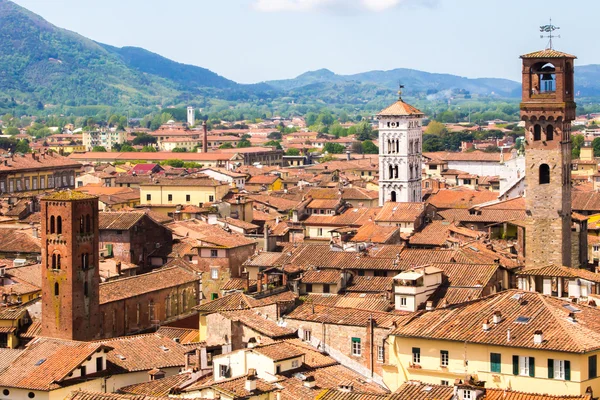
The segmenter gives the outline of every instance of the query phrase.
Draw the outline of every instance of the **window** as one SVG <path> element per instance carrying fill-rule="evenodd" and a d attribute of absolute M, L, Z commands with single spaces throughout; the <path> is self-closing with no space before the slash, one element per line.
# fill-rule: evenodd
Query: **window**
<path fill-rule="evenodd" d="M 463 181 L 464 185 L 470 185 L 471 183 L 471 179 L 464 179 Z"/>
<path fill-rule="evenodd" d="M 54 234 L 56 230 L 55 227 L 55 218 L 56 217 L 52 216 L 50 218 L 50 234 Z"/>
<path fill-rule="evenodd" d="M 501 354 L 497 353 L 490 353 L 490 371 L 494 373 L 501 373 Z"/>
<path fill-rule="evenodd" d="M 384 360 L 384 354 L 385 354 L 384 350 L 384 346 L 377 346 L 377 360 L 383 362 Z"/>
<path fill-rule="evenodd" d="M 516 375 L 535 377 L 535 360 L 533 357 L 519 356 L 513 356 L 513 374 Z"/>
<path fill-rule="evenodd" d="M 53 188 L 54 186 L 54 177 L 51 175 L 49 175 L 48 178 L 48 188 Z"/>
<path fill-rule="evenodd" d="M 402 306 L 406 306 L 407 304 L 407 298 L 405 297 L 401 297 L 400 300 L 400 305 Z"/>
<path fill-rule="evenodd" d="M 278 376 L 281 372 L 281 365 L 276 365 L 276 373 Z"/>
<path fill-rule="evenodd" d="M 191 200 L 191 195 L 187 194 L 186 197 L 186 202 L 190 202 Z"/>
<path fill-rule="evenodd" d="M 318 228 L 317 231 L 317 236 L 323 236 L 323 228 Z"/>
<path fill-rule="evenodd" d="M 87 371 L 86 366 L 81 366 L 80 369 L 82 378 L 83 376 L 84 378 L 87 374 Z"/>
<path fill-rule="evenodd" d="M 600 251 L 600 245 L 594 245 L 593 247 L 593 251 L 596 252 Z"/>
<path fill-rule="evenodd" d="M 299 366 L 299 361 L 297 360 L 293 360 L 291 364 L 291 367 L 294 368 L 298 368 Z"/>
<path fill-rule="evenodd" d="M 151 194 L 146 194 L 146 201 L 151 201 Z"/>
<path fill-rule="evenodd" d="M 550 169 L 548 165 L 549 164 L 541 164 L 539 170 L 539 183 L 540 185 L 545 184 L 549 184 L 550 182 Z"/>
<path fill-rule="evenodd" d="M 354 336 L 351 340 L 351 354 L 354 356 L 361 356 L 361 339 L 359 338 L 354 338 Z"/>
<path fill-rule="evenodd" d="M 412 351 L 412 360 L 414 364 L 420 364 L 421 359 L 420 354 L 420 348 L 414 348 L 413 346 Z"/>
<path fill-rule="evenodd" d="M 306 292 L 310 293 L 311 292 L 313 291 L 312 284 L 306 284 Z"/>
<path fill-rule="evenodd" d="M 538 124 L 537 123 L 534 127 L 533 139 L 534 141 L 538 141 L 541 140 L 541 126 Z"/>
<path fill-rule="evenodd" d="M 597 357 L 598 356 L 594 355 L 588 358 L 588 379 L 596 378 L 597 376 Z"/>
<path fill-rule="evenodd" d="M 554 132 L 553 125 L 548 125 L 546 128 L 546 140 L 550 141 L 553 140 L 553 134 Z"/>
<path fill-rule="evenodd" d="M 463 400 L 471 400 L 472 398 L 472 392 L 473 391 L 464 389 L 463 392 Z"/>
<path fill-rule="evenodd" d="M 54 294 L 55 296 L 59 296 L 59 283 L 57 282 L 55 282 L 54 287 Z"/>
<path fill-rule="evenodd" d="M 214 202 L 214 196 L 213 195 L 209 195 L 209 202 Z"/>
<path fill-rule="evenodd" d="M 445 350 L 441 350 L 440 353 L 440 358 L 441 366 L 443 367 L 447 367 L 449 363 L 449 352 Z"/>
<path fill-rule="evenodd" d="M 62 234 L 62 218 L 63 217 L 59 216 L 56 219 L 56 233 L 58 234 Z"/>
<path fill-rule="evenodd" d="M 570 361 L 566 360 L 558 360 L 548 359 L 548 379 L 570 380 Z"/>
<path fill-rule="evenodd" d="M 42 176 L 40 178 L 40 189 L 45 189 L 45 178 L 46 177 Z"/>
<path fill-rule="evenodd" d="M 449 386 L 449 381 L 447 380 L 441 380 L 441 385 L 444 386 Z"/>
<path fill-rule="evenodd" d="M 330 285 L 328 284 L 323 284 L 323 293 L 330 293 Z"/>
<path fill-rule="evenodd" d="M 211 293 L 211 300 L 215 300 L 218 299 L 218 294 L 216 293 Z"/>
<path fill-rule="evenodd" d="M 88 281 L 84 282 L 84 296 L 87 297 L 89 296 L 88 282 L 86 282 Z"/>
<path fill-rule="evenodd" d="M 311 331 L 309 330 L 304 330 L 303 333 L 303 340 L 306 341 L 310 341 L 311 339 Z"/>
<path fill-rule="evenodd" d="M 211 253 L 210 253 L 212 258 L 214 258 L 218 257 L 218 250 L 214 249 L 211 249 Z"/>
<path fill-rule="evenodd" d="M 173 196 L 172 194 L 168 194 L 168 201 L 171 202 L 173 201 Z"/>
<path fill-rule="evenodd" d="M 211 268 L 211 279 L 218 279 L 218 269 L 216 268 Z"/>
<path fill-rule="evenodd" d="M 229 367 L 226 365 L 220 365 L 219 368 L 219 376 L 222 377 L 226 378 L 229 377 Z"/>

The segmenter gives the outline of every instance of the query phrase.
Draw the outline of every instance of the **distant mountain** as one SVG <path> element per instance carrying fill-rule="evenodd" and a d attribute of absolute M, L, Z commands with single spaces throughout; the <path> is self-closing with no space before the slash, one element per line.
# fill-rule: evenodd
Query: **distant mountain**
<path fill-rule="evenodd" d="M 431 94 L 447 91 L 461 91 L 479 95 L 497 95 L 503 97 L 510 97 L 515 95 L 515 90 L 520 87 L 520 83 L 506 79 L 488 78 L 481 78 L 473 79 L 447 74 L 428 73 L 416 70 L 399 68 L 389 71 L 373 71 L 351 75 L 338 75 L 329 70 L 325 69 L 304 73 L 296 78 L 287 80 L 270 81 L 265 83 L 282 90 L 297 90 L 310 85 L 319 84 L 343 83 L 353 82 L 357 84 L 368 84 L 396 91 L 399 83 L 405 85 L 407 93 L 412 94 L 424 93 Z"/>

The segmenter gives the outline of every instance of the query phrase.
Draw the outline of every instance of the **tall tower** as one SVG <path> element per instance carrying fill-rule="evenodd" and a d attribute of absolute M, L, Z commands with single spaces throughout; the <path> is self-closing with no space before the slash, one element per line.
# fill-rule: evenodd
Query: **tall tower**
<path fill-rule="evenodd" d="M 571 121 L 576 117 L 576 105 L 574 101 L 574 56 L 551 49 L 545 50 L 523 55 L 521 120 L 525 122 L 526 194 L 527 227 L 526 232 L 526 266 L 539 267 L 551 264 L 559 266 L 571 266 L 571 182 L 570 178 L 571 164 Z"/>
<path fill-rule="evenodd" d="M 187 122 L 189 127 L 195 126 L 195 111 L 193 107 L 189 106 L 188 108 L 187 106 Z"/>
<path fill-rule="evenodd" d="M 98 202 L 98 198 L 79 192 L 65 191 L 51 194 L 41 200 L 42 281 L 42 336 L 73 340 L 87 341 L 97 338 L 100 332 L 99 299 L 99 277 Z"/>
<path fill-rule="evenodd" d="M 379 126 L 379 203 L 380 207 L 386 202 L 422 202 L 422 189 L 421 185 L 422 175 L 421 167 L 422 145 L 422 123 L 423 113 L 414 107 L 405 103 L 400 96 L 398 101 L 378 114 Z"/>

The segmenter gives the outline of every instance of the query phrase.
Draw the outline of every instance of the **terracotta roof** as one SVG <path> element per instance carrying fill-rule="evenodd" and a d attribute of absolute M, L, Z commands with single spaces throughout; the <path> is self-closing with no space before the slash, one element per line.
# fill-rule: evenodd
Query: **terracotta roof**
<path fill-rule="evenodd" d="M 45 196 L 40 200 L 49 201 L 67 201 L 80 200 L 95 199 L 98 197 L 91 195 L 87 194 L 80 191 L 65 190 L 63 191 L 58 191 Z"/>
<path fill-rule="evenodd" d="M 520 58 L 524 59 L 533 58 L 568 58 L 575 59 L 578 57 L 565 53 L 552 49 L 546 49 L 544 50 L 538 51 L 522 55 Z"/>
<path fill-rule="evenodd" d="M 98 225 L 100 230 L 129 230 L 144 217 L 145 213 L 143 212 L 131 212 L 100 212 Z"/>
<path fill-rule="evenodd" d="M 286 303 L 292 303 L 296 301 L 297 297 L 292 291 L 282 291 L 260 297 L 254 297 L 238 292 L 210 301 L 195 307 L 195 309 L 202 313 L 210 313 L 224 311 L 231 311 L 245 309 L 249 309 L 274 304 L 281 302 Z"/>
<path fill-rule="evenodd" d="M 440 221 L 436 220 L 425 226 L 420 232 L 414 233 L 409 240 L 410 244 L 413 245 L 442 246 L 447 243 L 449 237 L 449 233 L 452 223 L 445 221 Z"/>
<path fill-rule="evenodd" d="M 65 398 L 65 400 L 165 400 L 169 398 L 167 396 L 163 397 L 154 397 L 143 395 L 122 394 L 112 393 L 97 392 L 80 390 L 72 390 Z"/>
<path fill-rule="evenodd" d="M 525 210 L 511 210 L 491 209 L 483 208 L 476 212 L 471 212 L 470 210 L 462 208 L 464 209 L 448 209 L 439 211 L 438 214 L 446 220 L 450 221 L 467 222 L 471 222 L 494 223 L 515 220 L 522 220 L 526 219 L 527 215 Z"/>
<path fill-rule="evenodd" d="M 157 330 L 156 334 L 165 337 L 178 341 L 178 343 L 184 344 L 195 343 L 199 341 L 199 333 L 198 329 L 181 328 L 175 327 L 166 326 L 162 326 Z"/>
<path fill-rule="evenodd" d="M 573 307 L 572 303 L 533 292 L 524 292 L 516 290 L 510 290 L 449 308 L 439 309 L 418 315 L 406 321 L 393 331 L 394 336 L 413 337 L 484 344 L 576 353 L 586 353 L 600 349 L 600 310 L 580 304 L 576 305 L 575 322 L 569 318 L 570 310 L 567 306 Z M 502 312 L 502 322 L 493 325 L 487 333 L 481 327 L 484 321 L 491 318 L 495 311 Z M 534 332 L 542 329 L 545 341 L 536 345 L 533 341 Z M 507 343 L 506 329 L 511 329 L 511 341 Z"/>
<path fill-rule="evenodd" d="M 272 360 L 276 362 L 290 359 L 299 357 L 304 355 L 305 353 L 302 349 L 296 346 L 289 344 L 285 342 L 277 342 L 272 344 L 261 346 L 256 347 L 252 349 L 252 351 L 263 355 Z"/>
<path fill-rule="evenodd" d="M 600 212 L 600 192 L 594 191 L 587 192 L 583 191 L 572 191 L 572 207 L 573 211 L 594 212 Z"/>
<path fill-rule="evenodd" d="M 311 201 L 310 202 L 307 206 L 308 209 L 334 209 L 338 207 L 341 203 L 341 198 L 331 200 L 325 199 L 315 199 Z"/>
<path fill-rule="evenodd" d="M 406 103 L 400 99 L 395 103 L 385 109 L 381 111 L 377 114 L 378 117 L 385 116 L 410 116 L 421 117 L 424 115 L 421 111 L 414 107 Z"/>
<path fill-rule="evenodd" d="M 469 208 L 475 205 L 498 199 L 498 194 L 487 190 L 481 190 L 481 191 L 462 188 L 445 189 L 441 189 L 436 193 L 432 194 L 428 199 L 428 203 L 434 206 L 438 209 L 452 209 Z"/>
<path fill-rule="evenodd" d="M 403 315 L 396 313 L 391 313 L 372 310 L 362 310 L 347 308 L 328 306 L 317 304 L 304 303 L 300 306 L 284 317 L 284 319 L 290 319 L 338 325 L 359 326 L 367 326 L 369 322 L 369 318 L 373 318 L 378 327 L 388 328 L 394 326 L 395 323 L 409 319 L 409 314 Z"/>
<path fill-rule="evenodd" d="M 279 179 L 280 179 L 280 177 L 276 175 L 255 175 L 246 181 L 246 183 L 250 185 L 255 184 L 264 184 L 268 185 L 272 184 Z"/>
<path fill-rule="evenodd" d="M 398 227 L 394 226 L 381 226 L 377 225 L 373 222 L 369 222 L 361 226 L 356 232 L 356 234 L 348 241 L 355 242 L 385 243 L 391 240 L 398 231 Z"/>
<path fill-rule="evenodd" d="M 318 394 L 317 400 L 387 400 L 391 397 L 387 396 L 389 395 L 379 394 L 358 392 L 352 391 L 353 392 L 341 391 L 336 388 L 331 388 L 320 391 L 322 392 Z M 434 400 L 443 400 L 437 398 Z M 413 400 L 412 398 L 409 400 Z"/>
<path fill-rule="evenodd" d="M 169 228 L 173 231 L 174 235 L 184 238 L 188 238 L 196 240 L 196 247 L 209 247 L 232 248 L 251 245 L 256 243 L 256 241 L 245 237 L 245 236 L 233 231 L 229 232 L 225 230 L 221 227 L 216 225 L 210 225 L 205 222 L 197 220 L 189 220 L 187 221 L 180 221 L 169 225 Z"/>
<path fill-rule="evenodd" d="M 230 218 L 228 217 L 224 217 L 226 218 L 221 218 L 217 220 L 221 222 L 232 226 L 241 228 L 245 230 L 251 230 L 260 228 L 259 226 L 239 219 Z"/>
<path fill-rule="evenodd" d="M 272 207 L 280 211 L 286 211 L 290 210 L 294 208 L 298 205 L 298 201 L 286 199 L 281 197 L 258 194 L 252 194 L 247 197 L 259 203 L 267 205 Z"/>
<path fill-rule="evenodd" d="M 228 185 L 227 183 L 218 181 L 210 178 L 156 178 L 152 180 L 154 181 L 140 183 L 140 187 L 147 186 L 183 186 L 206 187 L 215 187 L 219 186 Z"/>
<path fill-rule="evenodd" d="M 202 386 L 204 388 L 211 388 L 216 391 L 223 392 L 233 399 L 244 399 L 249 398 L 252 396 L 259 396 L 262 394 L 272 392 L 278 390 L 277 386 L 259 378 L 255 379 L 256 389 L 250 392 L 245 389 L 245 384 L 247 377 L 246 375 L 238 377 L 224 380 L 216 382 L 211 380 Z"/>
<path fill-rule="evenodd" d="M 0 242 L 0 253 L 26 253 L 41 254 L 41 239 L 33 237 L 29 232 L 25 230 L 6 228 L 0 228 L 0 236 L 2 239 Z"/>
<path fill-rule="evenodd" d="M 78 342 L 47 338 L 38 338 L 16 357 L 0 374 L 0 386 L 12 387 L 46 391 L 59 388 L 62 381 L 68 379 L 68 375 L 79 366 L 85 362 L 87 358 L 103 348 L 102 344 Z"/>
<path fill-rule="evenodd" d="M 341 279 L 340 277 L 341 271 L 334 269 L 320 270 L 312 269 L 303 273 L 301 278 L 301 282 L 310 284 L 314 283 L 333 284 L 339 283 Z"/>
<path fill-rule="evenodd" d="M 549 265 L 544 267 L 535 267 L 524 269 L 516 274 L 518 275 L 531 276 L 560 277 L 570 278 L 572 279 L 579 278 L 600 284 L 600 274 L 583 269 L 566 267 L 562 266 Z"/>
<path fill-rule="evenodd" d="M 16 154 L 11 157 L 6 157 L 4 156 L 0 158 L 0 172 L 11 172 L 31 170 L 43 170 L 66 169 L 78 169 L 82 166 L 79 163 L 70 161 L 69 159 L 54 152 L 47 152 L 44 156 L 38 153 L 32 154 L 26 154 L 22 155 Z M 5 161 L 7 165 L 4 164 Z"/>
<path fill-rule="evenodd" d="M 147 371 L 157 368 L 182 367 L 185 363 L 185 355 L 188 349 L 180 344 L 176 343 L 171 339 L 157 334 L 147 334 L 141 335 L 129 336 L 99 341 L 93 343 L 105 345 L 113 349 L 107 355 L 107 359 L 111 365 L 109 368 L 115 373 L 142 371 Z"/>
<path fill-rule="evenodd" d="M 267 337 L 274 339 L 288 337 L 296 332 L 297 330 L 281 326 L 267 317 L 268 316 L 254 310 L 244 309 L 246 310 L 224 311 L 219 313 L 230 320 L 239 322 L 251 329 Z"/>
<path fill-rule="evenodd" d="M 252 256 L 245 261 L 242 265 L 249 266 L 269 267 L 273 266 L 282 265 L 277 261 L 283 258 L 284 254 L 280 252 L 261 252 Z"/>
<path fill-rule="evenodd" d="M 355 187 L 350 188 L 344 188 L 342 192 L 342 196 L 341 196 L 343 200 L 375 200 L 379 198 L 379 192 L 374 190 L 368 190 L 363 188 Z"/>
<path fill-rule="evenodd" d="M 168 397 L 169 394 L 172 388 L 181 384 L 191 379 L 191 373 L 182 373 L 167 377 L 147 382 L 140 383 L 122 387 L 119 390 L 120 393 L 125 394 L 141 395 L 145 396 L 160 397 Z"/>
<path fill-rule="evenodd" d="M 39 288 L 41 288 L 42 283 L 41 278 L 41 264 L 33 264 L 17 267 L 11 266 L 7 267 L 6 272 L 11 276 L 13 276 L 22 281 L 27 282 Z"/>
<path fill-rule="evenodd" d="M 393 281 L 393 277 L 386 277 L 364 276 L 354 276 L 352 279 L 352 283 L 345 290 L 349 292 L 374 293 L 383 293 L 392 291 Z"/>
<path fill-rule="evenodd" d="M 425 203 L 404 203 L 386 202 L 375 218 L 375 221 L 380 222 L 413 222 L 425 212 Z"/>
<path fill-rule="evenodd" d="M 223 291 L 241 290 L 245 289 L 246 278 L 231 278 L 223 284 L 221 285 L 220 290 Z M 249 287 L 256 287 L 257 281 L 255 280 L 249 280 Z"/>
<path fill-rule="evenodd" d="M 101 283 L 99 289 L 100 304 L 103 304 L 133 297 L 146 293 L 152 292 L 185 284 L 199 281 L 201 277 L 187 269 L 176 266 L 161 268 L 148 273 Z"/>
<path fill-rule="evenodd" d="M 334 307 L 377 311 L 388 312 L 393 308 L 389 300 L 384 295 L 371 293 L 353 292 L 348 290 L 344 295 L 332 295 L 310 294 L 306 297 L 306 303 L 317 304 L 325 306 L 332 306 Z"/>
<path fill-rule="evenodd" d="M 328 216 L 326 215 L 318 215 L 314 214 L 308 217 L 304 222 L 305 225 L 332 226 L 360 226 L 370 221 L 372 221 L 379 212 L 381 208 L 349 208 L 339 215 Z"/>

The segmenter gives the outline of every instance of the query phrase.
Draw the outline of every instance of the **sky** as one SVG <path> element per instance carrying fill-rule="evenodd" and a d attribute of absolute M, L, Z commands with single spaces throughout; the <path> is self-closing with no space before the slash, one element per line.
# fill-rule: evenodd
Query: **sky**
<path fill-rule="evenodd" d="M 520 80 L 520 66 L 519 55 L 545 48 L 548 39 L 540 39 L 539 27 L 548 23 L 551 16 L 561 38 L 555 40 L 555 48 L 578 56 L 578 65 L 600 64 L 600 54 L 593 43 L 596 16 L 600 13 L 600 0 L 546 0 L 542 2 L 527 0 L 168 0 L 14 0 L 20 5 L 38 14 L 57 26 L 74 31 L 93 40 L 115 46 L 138 46 L 179 62 L 200 66 L 240 83 L 253 83 L 277 79 L 289 79 L 308 71 L 326 68 L 338 74 L 351 74 L 375 70 L 406 68 L 471 77 L 493 77 Z"/>

